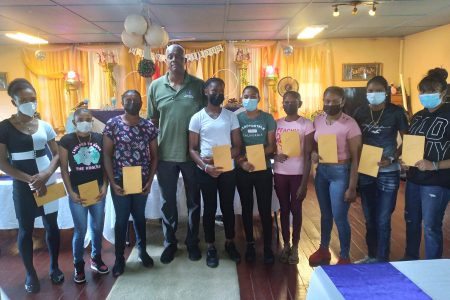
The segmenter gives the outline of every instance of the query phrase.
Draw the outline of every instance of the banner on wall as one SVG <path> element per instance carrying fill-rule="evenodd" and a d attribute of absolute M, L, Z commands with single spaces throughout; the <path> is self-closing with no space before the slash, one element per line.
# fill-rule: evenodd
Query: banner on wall
<path fill-rule="evenodd" d="M 224 51 L 224 47 L 220 44 L 215 46 L 214 46 L 197 52 L 185 54 L 187 61 L 195 61 L 212 56 Z M 151 53 L 151 56 L 154 61 L 165 62 L 167 57 L 163 54 Z M 130 48 L 128 53 L 131 53 L 137 56 L 143 57 L 144 55 L 144 50 L 139 48 Z"/>

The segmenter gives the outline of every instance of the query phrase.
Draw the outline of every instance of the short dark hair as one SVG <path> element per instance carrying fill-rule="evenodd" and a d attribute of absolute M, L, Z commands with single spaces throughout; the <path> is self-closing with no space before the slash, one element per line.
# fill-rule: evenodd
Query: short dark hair
<path fill-rule="evenodd" d="M 427 76 L 426 76 L 419 82 L 418 87 L 419 91 L 422 92 L 435 90 L 439 90 L 439 92 L 445 91 L 447 88 L 447 82 L 446 80 L 448 76 L 448 73 L 446 69 L 440 68 L 435 68 L 428 71 Z"/>
<path fill-rule="evenodd" d="M 92 115 L 91 111 L 88 109 L 83 107 L 76 109 L 73 115 L 73 119 L 75 120 L 80 114 L 84 113 L 88 113 Z"/>
<path fill-rule="evenodd" d="M 242 93 L 243 93 L 248 89 L 252 89 L 254 91 L 258 94 L 259 97 L 260 95 L 260 93 L 258 87 L 257 87 L 253 85 L 248 85 L 243 89 Z"/>
<path fill-rule="evenodd" d="M 131 90 L 127 90 L 122 94 L 121 98 L 123 102 L 124 97 L 128 94 L 133 94 L 138 95 L 141 100 L 142 100 L 141 94 L 136 90 L 134 89 L 129 89 Z"/>
<path fill-rule="evenodd" d="M 19 91 L 26 89 L 32 89 L 36 94 L 36 91 L 32 85 L 29 81 L 23 78 L 17 78 L 10 82 L 10 83 L 8 86 L 7 92 L 10 97 L 13 98 L 16 96 Z"/>
<path fill-rule="evenodd" d="M 385 90 L 387 96 L 386 97 L 387 102 L 390 102 L 390 90 L 389 85 L 387 81 L 383 76 L 378 75 L 376 76 L 375 76 L 368 81 L 366 87 L 373 83 L 378 84 L 383 86 Z"/>
<path fill-rule="evenodd" d="M 223 86 L 225 86 L 225 82 L 220 78 L 216 77 L 211 77 L 213 78 L 209 78 L 206 82 L 205 81 L 204 88 L 210 87 L 208 86 L 213 83 L 218 83 L 222 85 Z"/>
<path fill-rule="evenodd" d="M 327 88 L 326 88 L 323 94 L 323 97 L 330 93 L 338 96 L 342 98 L 343 99 L 345 99 L 345 93 L 343 88 L 336 86 L 331 86 Z"/>
<path fill-rule="evenodd" d="M 296 99 L 300 102 L 301 102 L 301 97 L 300 93 L 299 93 L 296 91 L 289 91 L 285 92 L 283 96 L 283 100 L 285 100 L 286 97 L 290 96 Z"/>

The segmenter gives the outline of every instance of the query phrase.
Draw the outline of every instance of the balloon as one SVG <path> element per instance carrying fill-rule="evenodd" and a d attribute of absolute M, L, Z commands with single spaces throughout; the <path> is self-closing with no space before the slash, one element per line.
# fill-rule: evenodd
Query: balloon
<path fill-rule="evenodd" d="M 147 26 L 148 26 L 146 19 L 142 16 L 140 15 L 135 14 L 127 16 L 124 23 L 125 31 L 130 34 L 144 35 L 147 30 Z"/>
<path fill-rule="evenodd" d="M 147 31 L 145 34 L 145 39 L 146 43 L 152 47 L 161 47 L 164 41 L 164 30 L 162 27 L 158 26 L 151 26 Z"/>
<path fill-rule="evenodd" d="M 123 44 L 129 48 L 141 48 L 145 45 L 144 44 L 143 36 L 141 35 L 130 34 L 125 31 L 123 31 L 121 35 L 121 37 Z"/>

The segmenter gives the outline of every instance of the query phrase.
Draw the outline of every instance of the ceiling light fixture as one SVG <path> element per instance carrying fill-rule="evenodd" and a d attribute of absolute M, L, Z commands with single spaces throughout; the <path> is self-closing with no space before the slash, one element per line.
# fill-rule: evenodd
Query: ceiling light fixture
<path fill-rule="evenodd" d="M 303 30 L 303 31 L 298 34 L 297 39 L 309 39 L 313 38 L 321 32 L 328 26 L 325 25 L 317 25 L 313 26 L 309 26 L 304 29 Z"/>
<path fill-rule="evenodd" d="M 334 8 L 333 15 L 334 17 L 338 17 L 340 14 L 339 9 L 338 11 L 338 6 L 335 6 Z"/>
<path fill-rule="evenodd" d="M 371 16 L 375 16 L 376 12 L 376 7 L 379 3 L 376 1 L 351 1 L 349 2 L 333 4 L 332 6 L 333 10 L 332 14 L 334 17 L 338 17 L 340 15 L 339 6 L 352 6 L 353 8 L 351 12 L 353 16 L 358 14 L 358 6 L 361 5 L 367 6 L 371 6 L 371 8 L 369 11 L 369 15 Z"/>
<path fill-rule="evenodd" d="M 9 38 L 23 42 L 30 44 L 36 45 L 39 44 L 48 44 L 48 41 L 41 38 L 23 33 L 19 32 L 15 32 L 17 33 L 6 33 L 5 35 Z"/>
<path fill-rule="evenodd" d="M 376 14 L 376 9 L 375 2 L 372 7 L 369 11 L 368 14 L 371 16 L 375 16 Z"/>

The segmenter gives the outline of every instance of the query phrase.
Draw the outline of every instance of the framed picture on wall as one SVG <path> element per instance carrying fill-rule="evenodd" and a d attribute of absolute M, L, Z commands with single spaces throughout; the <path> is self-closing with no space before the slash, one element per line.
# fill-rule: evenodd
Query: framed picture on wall
<path fill-rule="evenodd" d="M 374 77 L 378 75 L 382 75 L 382 63 L 350 63 L 346 64 L 343 64 L 342 69 L 342 81 L 367 81 Z"/>
<path fill-rule="evenodd" d="M 7 89 L 8 84 L 7 79 L 7 73 L 5 72 L 0 72 L 0 91 L 6 91 Z"/>

